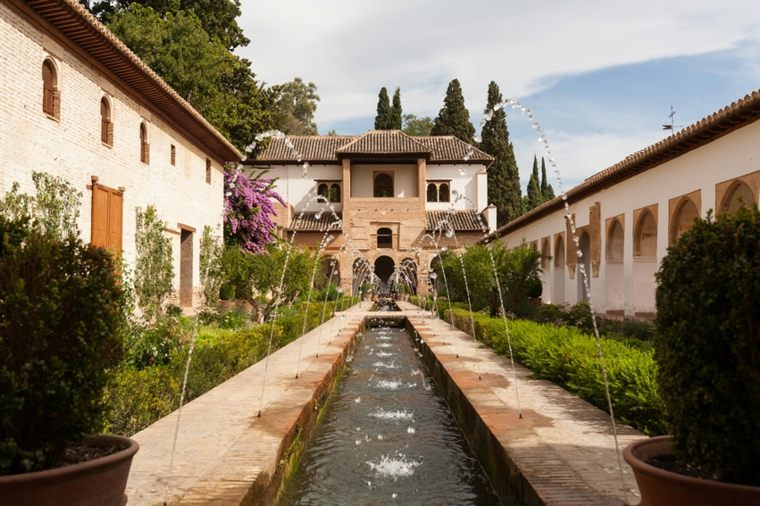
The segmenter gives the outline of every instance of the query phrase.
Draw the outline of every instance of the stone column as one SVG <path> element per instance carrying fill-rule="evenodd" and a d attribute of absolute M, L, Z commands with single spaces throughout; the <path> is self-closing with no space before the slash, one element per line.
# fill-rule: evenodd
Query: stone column
<path fill-rule="evenodd" d="M 424 208 L 424 203 L 426 200 L 426 159 L 422 158 L 417 159 L 418 176 L 418 196 L 423 204 L 423 210 Z"/>
<path fill-rule="evenodd" d="M 351 163 L 350 159 L 342 159 L 342 169 L 343 173 L 342 178 L 342 205 L 344 221 L 346 216 L 347 209 L 348 211 L 351 192 Z M 344 228 L 345 231 L 345 225 Z"/>

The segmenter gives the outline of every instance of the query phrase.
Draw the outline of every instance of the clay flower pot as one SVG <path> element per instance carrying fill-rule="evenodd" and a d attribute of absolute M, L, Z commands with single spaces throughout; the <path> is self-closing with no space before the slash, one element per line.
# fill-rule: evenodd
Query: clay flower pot
<path fill-rule="evenodd" d="M 132 460 L 139 447 L 137 442 L 131 439 L 118 436 L 102 435 L 89 438 L 88 443 L 93 446 L 120 446 L 125 448 L 113 454 L 72 465 L 46 470 L 13 475 L 0 476 L 0 503 L 17 506 L 44 506 L 65 504 L 71 506 L 124 506 L 128 501 L 124 493 Z"/>
<path fill-rule="evenodd" d="M 642 500 L 639 506 L 700 506 L 729 505 L 760 506 L 760 487 L 734 484 L 713 480 L 697 478 L 676 473 L 648 464 L 647 461 L 652 458 L 671 454 L 672 436 L 659 436 L 628 445 L 624 451 L 624 459 L 632 468 L 640 490 Z"/>

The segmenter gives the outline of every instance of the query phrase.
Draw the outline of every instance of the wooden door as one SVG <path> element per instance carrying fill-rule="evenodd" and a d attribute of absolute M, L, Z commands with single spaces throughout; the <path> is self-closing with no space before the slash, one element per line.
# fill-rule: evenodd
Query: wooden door
<path fill-rule="evenodd" d="M 122 252 L 123 195 L 121 191 L 112 189 L 101 185 L 93 185 L 91 240 L 93 245 L 109 249 L 116 257 L 120 257 Z"/>

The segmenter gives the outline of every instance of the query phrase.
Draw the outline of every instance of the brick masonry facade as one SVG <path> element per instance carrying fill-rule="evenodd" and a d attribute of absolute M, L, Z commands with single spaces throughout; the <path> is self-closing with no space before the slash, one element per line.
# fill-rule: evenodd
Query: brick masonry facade
<path fill-rule="evenodd" d="M 115 189 L 123 189 L 123 216 L 122 233 L 123 257 L 130 266 L 135 262 L 135 210 L 154 204 L 161 219 L 167 223 L 166 235 L 172 240 L 175 290 L 179 288 L 180 272 L 180 229 L 193 231 L 192 283 L 197 296 L 199 281 L 199 239 L 206 225 L 221 233 L 223 201 L 223 161 L 208 149 L 171 126 L 169 118 L 104 68 L 93 64 L 77 46 L 31 14 L 4 1 L 0 6 L 0 69 L 0 115 L 0 193 L 7 191 L 18 181 L 22 191 L 33 194 L 32 171 L 39 171 L 62 177 L 82 192 L 79 226 L 82 239 L 87 242 L 91 240 L 92 196 L 91 185 L 94 176 L 99 184 Z M 42 111 L 42 64 L 48 58 L 55 66 L 60 97 L 60 120 L 50 117 Z M 105 95 L 110 103 L 114 142 L 110 147 L 101 141 L 100 101 Z M 140 125 L 144 122 L 147 128 L 150 153 L 149 164 L 140 161 Z M 206 182 L 206 159 L 211 161 L 211 182 Z M 171 164 L 171 146 L 176 150 L 176 165 Z"/>

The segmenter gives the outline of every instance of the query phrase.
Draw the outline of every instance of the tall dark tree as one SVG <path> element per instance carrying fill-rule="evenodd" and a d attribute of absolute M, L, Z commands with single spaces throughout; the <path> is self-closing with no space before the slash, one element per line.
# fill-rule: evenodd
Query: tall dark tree
<path fill-rule="evenodd" d="M 386 87 L 382 87 L 378 96 L 377 113 L 374 126 L 375 130 L 386 130 L 391 129 L 391 109 L 390 102 Z"/>
<path fill-rule="evenodd" d="M 473 138 L 475 129 L 470 121 L 469 113 L 465 106 L 464 99 L 460 83 L 456 78 L 449 83 L 444 101 L 444 105 L 435 119 L 431 135 L 453 135 L 462 140 L 469 143 L 473 143 Z"/>
<path fill-rule="evenodd" d="M 541 183 L 540 187 L 543 201 L 548 201 L 555 197 L 554 191 L 552 187 L 548 182 L 547 177 L 545 160 L 542 155 L 541 168 Z"/>
<path fill-rule="evenodd" d="M 497 225 L 501 226 L 518 216 L 522 213 L 523 203 L 519 179 L 519 173 L 512 145 L 509 141 L 509 135 L 506 120 L 506 114 L 500 107 L 483 126 L 482 135 L 481 149 L 494 157 L 494 161 L 488 170 L 488 202 L 497 206 Z M 498 85 L 492 81 L 488 87 L 488 101 L 484 112 L 493 111 L 493 107 L 503 100 Z"/>
<path fill-rule="evenodd" d="M 400 94 L 400 88 L 397 87 L 394 93 L 390 115 L 390 129 L 397 130 L 401 130 L 402 126 L 402 110 Z"/>
<path fill-rule="evenodd" d="M 540 182 L 538 168 L 537 157 L 534 155 L 533 169 L 529 181 L 527 188 L 527 201 L 529 208 L 528 210 L 535 208 L 542 203 L 543 199 L 541 192 Z"/>

